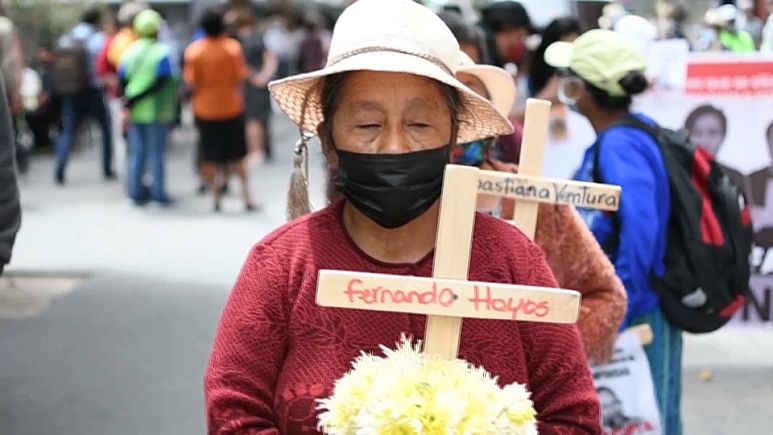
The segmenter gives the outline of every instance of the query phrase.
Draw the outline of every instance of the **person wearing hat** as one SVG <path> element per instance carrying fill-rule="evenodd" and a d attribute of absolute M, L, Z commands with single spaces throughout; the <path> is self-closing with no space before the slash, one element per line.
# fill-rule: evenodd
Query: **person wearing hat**
<path fill-rule="evenodd" d="M 615 124 L 628 119 L 654 125 L 654 121 L 645 115 L 629 111 L 633 96 L 644 91 L 648 85 L 644 73 L 646 65 L 642 54 L 621 35 L 605 30 L 593 30 L 583 34 L 572 43 L 556 42 L 545 51 L 546 61 L 563 72 L 558 94 L 563 103 L 586 117 L 597 134 L 597 141 L 586 152 L 575 178 L 581 181 L 592 181 L 621 186 L 620 210 L 614 216 L 598 211 L 580 210 L 594 235 L 611 259 L 628 295 L 628 309 L 622 327 L 648 323 L 654 332 L 653 342 L 645 347 L 655 385 L 664 432 L 670 435 L 681 433 L 680 410 L 682 337 L 681 331 L 670 324 L 659 307 L 659 298 L 650 284 L 650 276 L 663 276 L 665 250 L 670 211 L 670 193 L 668 177 L 658 144 L 646 133 L 637 128 Z"/>
<path fill-rule="evenodd" d="M 427 316 L 319 307 L 315 302 L 317 279 L 320 268 L 429 277 L 431 273 L 444 169 L 454 145 L 510 132 L 511 126 L 493 106 L 454 78 L 460 48 L 449 30 L 432 11 L 410 0 L 358 0 L 343 12 L 335 27 L 325 68 L 274 82 L 269 87 L 277 103 L 303 133 L 318 133 L 327 162 L 337 170 L 336 185 L 346 198 L 312 214 L 296 219 L 270 234 L 254 247 L 224 308 L 204 382 L 208 433 L 316 434 L 318 400 L 331 395 L 335 381 L 351 368 L 351 363 L 362 351 L 380 353 L 380 346 L 396 343 L 403 334 L 422 339 Z M 465 319 L 460 341 L 460 357 L 493 373 L 503 385 L 516 381 L 528 384 L 537 414 L 540 434 L 600 433 L 598 403 L 576 326 L 568 325 Z M 469 273 L 469 279 L 555 287 L 555 281 L 538 247 L 511 225 L 489 216 L 476 215 Z"/>
<path fill-rule="evenodd" d="M 120 98 L 120 85 L 118 75 L 121 58 L 126 51 L 138 38 L 134 30 L 134 18 L 141 12 L 149 8 L 145 3 L 130 1 L 122 4 L 118 10 L 115 18 L 118 28 L 118 32 L 108 38 L 97 58 L 96 65 L 96 72 L 105 82 L 108 98 L 108 107 L 111 119 L 112 135 L 112 141 L 115 147 L 116 163 L 120 168 L 124 165 L 127 152 L 127 125 L 124 112 Z"/>
<path fill-rule="evenodd" d="M 457 12 L 442 12 L 438 15 L 450 29 L 460 46 L 462 52 L 473 64 L 484 65 L 490 64 L 491 57 L 487 48 L 485 34 L 482 29 L 477 26 L 465 23 Z M 522 115 L 519 120 L 517 114 L 511 116 L 510 112 L 514 103 L 514 96 L 511 100 L 508 94 L 495 96 L 500 101 L 511 106 L 504 111 L 499 111 L 511 121 L 514 129 L 513 133 L 496 137 L 494 148 L 500 160 L 512 163 L 517 161 L 520 150 L 520 144 L 523 130 L 522 121 Z M 485 95 L 485 90 L 477 89 L 478 94 Z M 511 93 L 515 96 L 515 86 Z M 509 81 L 513 82 L 513 78 L 509 77 Z M 495 72 L 494 77 L 499 76 Z M 472 83 L 464 83 L 469 86 Z M 472 144 L 470 148 L 476 148 Z M 495 70 L 500 68 L 494 66 Z"/>
<path fill-rule="evenodd" d="M 107 40 L 97 60 L 97 69 L 99 74 L 103 76 L 111 88 L 118 88 L 117 77 L 118 69 L 123 55 L 130 46 L 137 40 L 137 36 L 134 30 L 134 19 L 139 13 L 149 8 L 146 4 L 138 2 L 130 1 L 121 5 L 116 16 L 116 20 L 119 27 L 118 32 Z"/>
<path fill-rule="evenodd" d="M 616 275 L 613 266 L 573 206 L 540 204 L 535 242 L 543 251 L 560 287 L 574 289 L 582 294 L 581 310 L 577 324 L 588 358 L 595 363 L 607 363 L 611 357 L 618 330 L 625 313 L 626 297 L 623 285 Z M 471 59 L 463 56 L 455 74 L 461 82 L 485 98 L 489 99 L 501 114 L 506 115 L 516 97 L 516 86 L 512 76 L 502 69 L 494 66 L 474 64 Z M 484 169 L 518 173 L 518 166 L 500 161 L 493 138 L 456 146 L 452 153 L 452 163 L 474 166 Z M 512 219 L 514 206 L 513 201 L 494 197 L 478 196 L 478 210 L 484 213 L 496 214 L 505 219 Z"/>
<path fill-rule="evenodd" d="M 156 11 L 148 9 L 141 12 L 134 18 L 134 30 L 139 38 L 126 51 L 119 67 L 119 77 L 127 107 L 130 112 L 129 141 L 130 147 L 129 166 L 127 181 L 129 197 L 135 205 L 143 205 L 150 201 L 164 207 L 172 204 L 165 187 L 165 166 L 167 138 L 169 127 L 176 115 L 176 90 L 170 53 L 167 47 L 157 41 L 157 33 L 163 19 Z M 150 188 L 143 184 L 147 161 L 149 161 L 152 180 Z"/>
<path fill-rule="evenodd" d="M 753 36 L 744 30 L 738 29 L 736 23 L 738 15 L 738 10 L 733 4 L 726 4 L 717 8 L 708 10 L 704 17 L 705 24 L 713 31 L 711 47 L 726 51 L 737 53 L 754 53 L 756 50 L 756 46 Z"/>

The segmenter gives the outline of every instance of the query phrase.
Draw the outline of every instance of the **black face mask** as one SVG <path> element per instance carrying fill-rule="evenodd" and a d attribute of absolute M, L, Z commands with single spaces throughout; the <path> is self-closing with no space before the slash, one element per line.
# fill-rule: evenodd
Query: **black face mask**
<path fill-rule="evenodd" d="M 441 195 L 445 165 L 449 163 L 449 146 L 437 149 L 399 154 L 365 154 L 348 152 L 337 150 L 339 162 L 336 178 L 336 187 L 356 208 L 381 226 L 390 229 L 401 227 L 425 213 Z"/>

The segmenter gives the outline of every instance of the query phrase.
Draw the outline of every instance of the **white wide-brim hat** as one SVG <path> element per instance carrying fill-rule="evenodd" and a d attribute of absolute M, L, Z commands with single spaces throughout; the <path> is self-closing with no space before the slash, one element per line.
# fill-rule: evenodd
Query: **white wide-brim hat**
<path fill-rule="evenodd" d="M 457 141 L 461 143 L 512 133 L 511 123 L 495 109 L 489 101 L 469 89 L 456 79 L 454 71 L 459 62 L 459 45 L 451 32 L 432 11 L 410 0 L 358 0 L 346 9 L 339 18 L 333 32 L 326 66 L 320 70 L 290 77 L 270 83 L 270 91 L 282 111 L 306 133 L 316 134 L 318 125 L 324 120 L 320 98 L 321 85 L 324 78 L 334 74 L 355 71 L 370 71 L 404 73 L 430 78 L 458 90 L 463 106 L 461 113 Z"/>
<path fill-rule="evenodd" d="M 460 62 L 455 73 L 463 73 L 471 75 L 480 80 L 488 92 L 491 102 L 500 114 L 508 118 L 513 107 L 517 93 L 517 87 L 514 78 L 505 70 L 496 66 L 475 64 L 473 60 L 463 52 L 460 52 Z"/>

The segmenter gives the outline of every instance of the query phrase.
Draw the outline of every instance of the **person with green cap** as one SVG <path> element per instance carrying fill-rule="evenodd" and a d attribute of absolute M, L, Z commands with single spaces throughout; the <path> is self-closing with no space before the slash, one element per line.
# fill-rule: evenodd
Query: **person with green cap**
<path fill-rule="evenodd" d="M 547 48 L 545 60 L 560 71 L 559 97 L 563 103 L 588 118 L 597 135 L 597 141 L 587 149 L 575 179 L 582 181 L 593 181 L 622 186 L 620 209 L 616 215 L 590 210 L 580 210 L 596 238 L 612 261 L 628 295 L 628 310 L 621 328 L 648 323 L 654 332 L 653 342 L 645 347 L 657 396 L 664 434 L 675 435 L 681 434 L 680 408 L 682 339 L 681 330 L 671 325 L 660 308 L 658 296 L 650 284 L 650 276 L 662 276 L 665 270 L 664 260 L 670 212 L 670 197 L 669 180 L 659 146 L 651 136 L 629 123 L 643 123 L 654 126 L 655 122 L 645 115 L 631 112 L 632 96 L 644 92 L 648 85 L 644 72 L 646 65 L 643 55 L 620 35 L 606 30 L 593 30 L 583 34 L 573 42 L 556 42 Z"/>
<path fill-rule="evenodd" d="M 163 19 L 155 10 L 145 10 L 137 15 L 134 20 L 134 29 L 139 39 L 132 44 L 122 58 L 119 70 L 119 76 L 126 104 L 130 111 L 129 143 L 130 151 L 128 178 L 128 194 L 135 205 L 144 205 L 151 200 L 161 206 L 171 206 L 171 200 L 167 195 L 164 181 L 166 145 L 169 125 L 175 119 L 176 111 L 175 100 L 176 96 L 175 83 L 170 53 L 167 47 L 157 41 L 157 33 Z M 151 168 L 152 184 L 150 188 L 143 184 L 146 163 L 149 159 Z"/>
<path fill-rule="evenodd" d="M 731 4 L 725 4 L 715 9 L 711 9 L 707 11 L 704 17 L 704 22 L 714 33 L 716 40 L 715 46 L 723 51 L 727 51 L 735 53 L 754 53 L 757 49 L 755 40 L 752 34 L 740 28 L 737 24 L 737 19 L 739 16 L 739 12 L 736 6 Z"/>

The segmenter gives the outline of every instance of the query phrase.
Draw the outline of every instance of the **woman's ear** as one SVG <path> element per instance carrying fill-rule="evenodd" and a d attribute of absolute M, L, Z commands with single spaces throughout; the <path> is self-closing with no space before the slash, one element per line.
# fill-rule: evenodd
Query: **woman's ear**
<path fill-rule="evenodd" d="M 326 159 L 328 167 L 337 171 L 338 165 L 338 157 L 336 153 L 332 138 L 332 130 L 324 121 L 317 126 L 317 134 L 320 140 L 323 153 Z"/>

